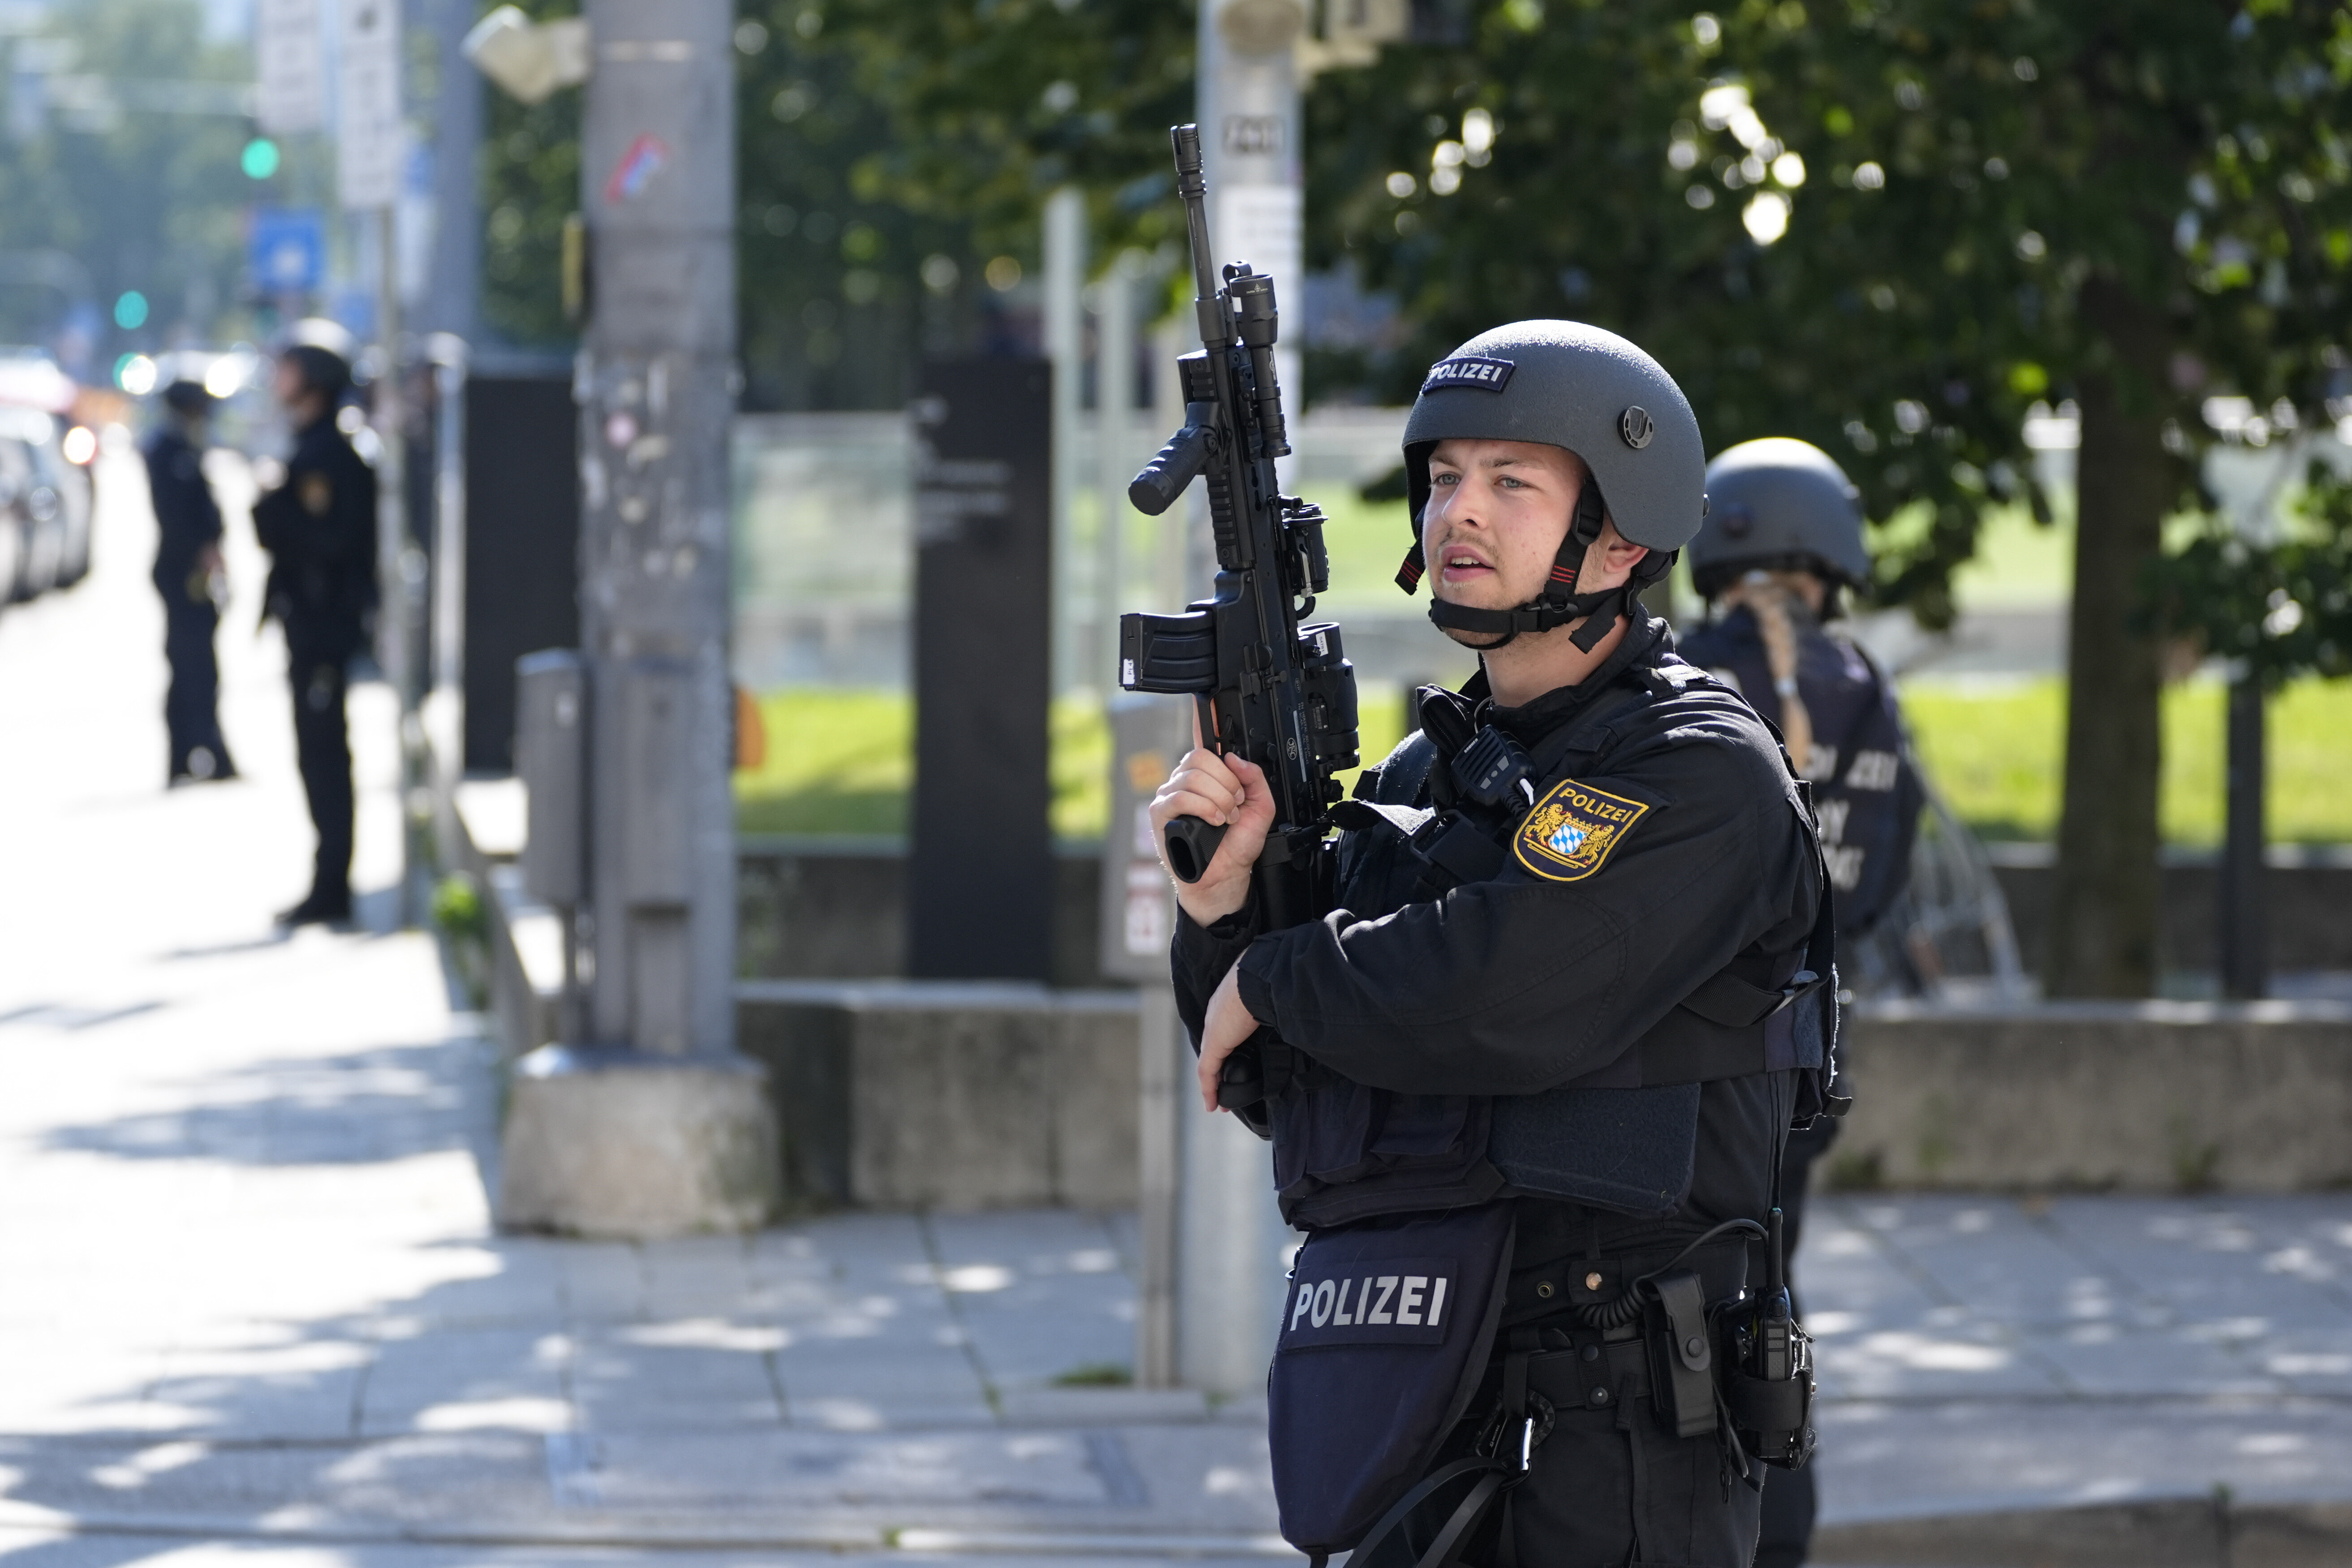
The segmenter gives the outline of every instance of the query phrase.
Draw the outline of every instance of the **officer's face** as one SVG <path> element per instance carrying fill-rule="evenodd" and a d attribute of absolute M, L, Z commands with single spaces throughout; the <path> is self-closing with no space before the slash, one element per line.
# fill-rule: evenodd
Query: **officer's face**
<path fill-rule="evenodd" d="M 1467 607 L 1506 609 L 1531 601 L 1543 590 L 1588 474 L 1581 461 L 1560 447 L 1518 441 L 1452 439 L 1438 443 L 1430 458 L 1432 491 L 1423 517 L 1422 536 L 1435 595 Z"/>

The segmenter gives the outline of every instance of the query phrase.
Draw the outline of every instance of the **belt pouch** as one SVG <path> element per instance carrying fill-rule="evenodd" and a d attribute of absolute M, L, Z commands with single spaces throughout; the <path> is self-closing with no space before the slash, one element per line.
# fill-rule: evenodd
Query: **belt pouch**
<path fill-rule="evenodd" d="M 1653 1363 L 1653 1385 L 1660 1415 L 1682 1439 L 1714 1433 L 1717 1424 L 1711 1332 L 1699 1274 L 1685 1270 L 1660 1276 L 1647 1287 L 1654 1295 L 1647 1306 Z"/>
<path fill-rule="evenodd" d="M 1314 1232 L 1296 1258 L 1269 1380 L 1269 1433 L 1273 1475 L 1283 1536 L 1302 1552 L 1329 1553 L 1351 1549 L 1392 1503 L 1420 1479 L 1464 1412 L 1485 1373 L 1502 1308 L 1512 1253 L 1514 1205 L 1507 1200 L 1428 1215 L 1373 1221 Z"/>

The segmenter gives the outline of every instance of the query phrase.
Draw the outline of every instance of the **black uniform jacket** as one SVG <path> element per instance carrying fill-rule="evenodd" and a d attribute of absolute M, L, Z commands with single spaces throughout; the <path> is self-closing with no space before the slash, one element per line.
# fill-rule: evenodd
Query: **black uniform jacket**
<path fill-rule="evenodd" d="M 1694 988 L 1726 969 L 1761 987 L 1784 984 L 1802 955 L 1820 899 L 1819 860 L 1776 737 L 1742 700 L 1679 659 L 1665 623 L 1643 612 L 1616 650 L 1587 680 L 1512 710 L 1486 700 L 1483 675 L 1463 689 L 1471 719 L 1513 735 L 1538 762 L 1538 803 L 1518 807 L 1499 875 L 1398 900 L 1395 881 L 1366 873 L 1381 858 L 1343 839 L 1339 907 L 1324 920 L 1281 931 L 1256 931 L 1246 910 L 1207 930 L 1181 916 L 1172 956 L 1180 1009 L 1197 1039 L 1208 995 L 1235 961 L 1244 1005 L 1319 1068 L 1402 1096 L 1526 1096 L 1585 1080 L 1600 1086 Z M 1527 1232 L 1531 1217 L 1580 1247 L 1629 1244 L 1766 1209 L 1794 1097 L 1793 1073 L 1780 1070 L 1703 1082 L 1693 1179 L 1676 1212 L 1662 1221 L 1531 1198 L 1522 1210 L 1522 1258 L 1545 1251 Z"/>
<path fill-rule="evenodd" d="M 374 474 L 328 416 L 299 431 L 282 486 L 260 497 L 253 509 L 257 536 L 274 559 L 265 595 L 265 616 L 281 619 L 290 641 L 324 658 L 346 658 L 361 643 L 365 617 L 376 604 L 375 552 L 377 487 Z"/>
<path fill-rule="evenodd" d="M 197 605 L 211 609 L 207 586 L 194 582 L 198 558 L 206 547 L 216 544 L 223 536 L 223 520 L 201 467 L 201 453 L 176 429 L 166 426 L 153 432 L 143 451 L 160 535 L 152 579 L 170 607 L 176 609 Z"/>
<path fill-rule="evenodd" d="M 1924 788 L 1911 758 L 1891 684 L 1856 645 L 1815 625 L 1800 622 L 1797 688 L 1812 722 L 1814 747 L 1805 771 L 1811 781 L 1826 861 L 1836 893 L 1836 920 L 1841 937 L 1870 931 L 1906 885 Z M 1679 641 L 1683 657 L 1738 687 L 1765 718 L 1778 724 L 1783 712 L 1753 613 L 1742 605 L 1722 619 L 1703 625 Z"/>

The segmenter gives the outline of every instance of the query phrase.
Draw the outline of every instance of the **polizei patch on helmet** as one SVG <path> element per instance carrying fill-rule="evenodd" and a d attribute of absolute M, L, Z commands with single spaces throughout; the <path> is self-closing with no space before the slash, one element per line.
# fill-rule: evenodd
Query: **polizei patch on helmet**
<path fill-rule="evenodd" d="M 1649 806 L 1565 779 L 1552 786 L 1535 805 L 1514 840 L 1514 852 L 1520 865 L 1538 877 L 1559 881 L 1576 881 L 1595 873 Z"/>
<path fill-rule="evenodd" d="M 1318 1267 L 1301 1265 L 1286 1306 L 1281 1339 L 1284 1350 L 1341 1343 L 1441 1343 L 1445 1340 L 1459 1294 L 1459 1269 L 1453 1258 L 1380 1259 Z"/>
<path fill-rule="evenodd" d="M 1420 390 L 1423 394 L 1449 387 L 1473 387 L 1497 393 L 1505 390 L 1516 368 L 1515 362 L 1494 358 L 1464 356 L 1446 359 L 1433 365 Z"/>

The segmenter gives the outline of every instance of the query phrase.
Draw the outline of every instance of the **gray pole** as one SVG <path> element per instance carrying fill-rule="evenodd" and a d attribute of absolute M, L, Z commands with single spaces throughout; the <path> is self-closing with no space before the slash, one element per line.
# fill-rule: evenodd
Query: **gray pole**
<path fill-rule="evenodd" d="M 395 208 L 390 205 L 367 214 L 377 240 L 376 325 L 382 362 L 375 386 L 372 420 L 381 443 L 375 467 L 378 493 L 377 565 L 380 599 L 377 618 L 377 657 L 386 680 L 394 688 L 401 717 L 399 736 L 402 858 L 397 886 L 397 921 L 403 928 L 417 922 L 422 899 L 415 882 L 424 859 L 418 853 L 418 826 L 410 817 L 408 802 L 420 775 L 419 756 L 409 721 L 416 708 L 419 681 L 415 582 L 411 572 L 412 543 L 407 513 L 405 417 Z"/>
<path fill-rule="evenodd" d="M 432 30 L 436 39 L 438 84 L 433 119 L 435 226 L 423 328 L 472 341 L 476 332 L 480 241 L 477 163 L 484 118 L 483 84 L 459 48 L 480 7 L 467 0 L 437 0 Z"/>
<path fill-rule="evenodd" d="M 2228 688 L 2226 731 L 2226 830 L 2218 898 L 2220 964 L 2223 994 L 2235 999 L 2258 999 L 2267 994 L 2269 973 L 2264 876 L 2265 839 L 2265 699 L 2260 677 L 2249 668 L 2234 672 Z"/>
<path fill-rule="evenodd" d="M 734 77 L 732 0 L 591 0 L 587 12 L 594 57 L 582 118 L 583 203 L 591 249 L 589 317 L 573 383 L 582 422 L 581 617 L 588 692 L 587 1048 L 545 1047 L 520 1063 L 508 1128 L 502 1216 L 509 1223 L 604 1234 L 645 1235 L 757 1225 L 772 1205 L 780 1168 L 762 1070 L 732 1050 L 735 925 L 729 641 L 730 433 L 734 407 Z"/>
<path fill-rule="evenodd" d="M 1078 590 L 1084 577 L 1075 537 L 1075 500 L 1083 483 L 1079 435 L 1084 365 L 1083 297 L 1087 262 L 1086 215 L 1083 196 L 1076 187 L 1064 186 L 1048 197 L 1043 216 L 1044 348 L 1053 365 L 1052 399 L 1052 689 L 1056 695 L 1074 687 L 1107 684 L 1108 677 L 1087 667 L 1094 642 L 1087 634 L 1094 620 Z"/>
<path fill-rule="evenodd" d="M 1280 1218 L 1273 1190 L 1269 1148 L 1231 1114 L 1204 1112 L 1188 1072 L 1178 1086 L 1182 1112 L 1181 1189 L 1178 1216 L 1177 1361 L 1183 1384 L 1234 1398 L 1262 1395 L 1285 1287 L 1286 1257 L 1295 1237 Z M 1299 286 L 1298 96 L 1294 53 L 1307 14 L 1295 0 L 1226 0 L 1202 5 L 1198 53 L 1198 110 L 1212 199 L 1211 231 L 1218 262 L 1244 260 L 1275 276 L 1279 296 L 1296 301 Z M 1276 374 L 1287 388 L 1300 385 L 1296 363 L 1283 363 Z M 1207 562 L 1208 530 L 1193 530 L 1200 562 Z M 1202 564 L 1192 575 L 1202 590 L 1213 565 Z"/>

